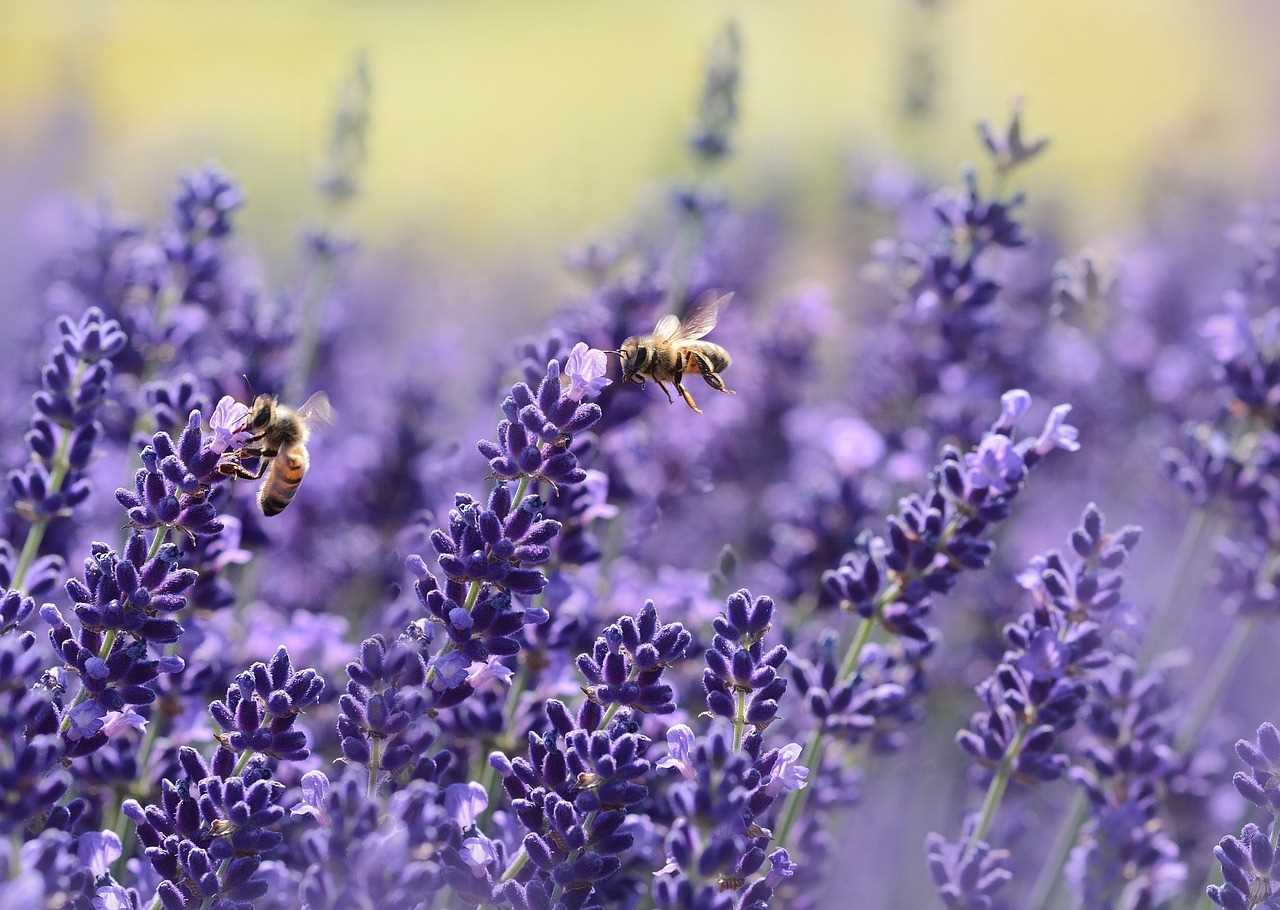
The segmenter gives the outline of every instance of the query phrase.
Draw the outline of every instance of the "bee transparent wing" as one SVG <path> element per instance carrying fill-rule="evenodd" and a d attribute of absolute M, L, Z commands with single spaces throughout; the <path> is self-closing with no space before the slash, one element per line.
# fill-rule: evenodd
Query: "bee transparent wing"
<path fill-rule="evenodd" d="M 701 296 L 694 305 L 687 319 L 682 322 L 676 338 L 682 340 L 694 340 L 702 338 L 713 330 L 717 324 L 719 312 L 733 299 L 733 293 L 721 294 L 710 291 Z"/>
<path fill-rule="evenodd" d="M 667 314 L 660 319 L 654 328 L 653 335 L 657 340 L 666 341 L 674 339 L 679 333 L 681 329 L 681 323 L 678 317 L 673 314 Z"/>
<path fill-rule="evenodd" d="M 326 393 L 319 391 L 312 394 L 297 410 L 298 414 L 309 424 L 316 425 L 333 426 L 336 416 Z"/>

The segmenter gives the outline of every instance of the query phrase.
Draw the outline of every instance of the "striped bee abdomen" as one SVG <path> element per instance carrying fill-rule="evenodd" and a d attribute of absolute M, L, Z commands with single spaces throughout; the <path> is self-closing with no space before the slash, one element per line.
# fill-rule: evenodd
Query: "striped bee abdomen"
<path fill-rule="evenodd" d="M 259 504 L 264 515 L 269 517 L 280 513 L 287 507 L 294 497 L 309 466 L 309 454 L 304 445 L 296 445 L 287 450 L 280 452 L 272 462 L 259 493 Z"/>

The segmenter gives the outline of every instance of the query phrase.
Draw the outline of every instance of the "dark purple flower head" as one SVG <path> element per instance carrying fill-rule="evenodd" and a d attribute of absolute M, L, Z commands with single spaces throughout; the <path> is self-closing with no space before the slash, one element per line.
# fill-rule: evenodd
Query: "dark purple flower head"
<path fill-rule="evenodd" d="M 501 405 L 505 418 L 498 426 L 497 443 L 481 439 L 477 448 L 489 462 L 491 469 L 498 478 L 545 481 L 554 486 L 580 484 L 586 477 L 569 448 L 574 436 L 591 428 L 601 419 L 602 413 L 598 404 L 581 402 L 588 388 L 596 384 L 593 372 L 590 378 L 575 366 L 578 375 L 569 377 L 569 383 L 563 383 L 559 361 L 551 360 L 536 392 L 523 382 L 517 382 Z"/>
<path fill-rule="evenodd" d="M 1220 866 L 1224 882 L 1220 885 L 1210 885 L 1205 893 L 1213 903 L 1227 910 L 1249 910 L 1274 906 L 1280 886 L 1280 857 L 1265 831 L 1253 824 L 1246 824 L 1238 837 L 1228 835 L 1219 842 L 1213 852 Z"/>
<path fill-rule="evenodd" d="M 99 632 L 113 630 L 128 634 L 139 640 L 164 644 L 175 642 L 182 633 L 182 628 L 173 617 L 187 606 L 186 595 L 197 579 L 197 572 L 179 567 L 177 549 L 172 545 L 163 545 L 153 557 L 148 554 L 146 540 L 142 532 L 135 530 L 130 534 L 122 556 L 103 543 L 91 544 L 90 556 L 85 563 L 83 580 L 71 579 L 65 585 L 81 627 Z"/>
<path fill-rule="evenodd" d="M 238 675 L 227 689 L 225 698 L 211 703 L 208 710 L 222 730 L 218 741 L 235 753 L 253 752 L 291 761 L 304 760 L 310 753 L 305 732 L 294 725 L 299 714 L 319 701 L 324 685 L 324 679 L 313 669 L 294 670 L 287 649 L 281 647 L 268 664 L 256 663 Z"/>
<path fill-rule="evenodd" d="M 70 780 L 60 764 L 63 750 L 56 734 L 57 718 L 51 708 L 49 690 L 40 684 L 44 670 L 34 635 L 29 632 L 0 634 L 0 741 L 6 745 L 0 752 L 0 790 L 7 795 L 0 803 L 0 829 L 7 834 L 23 830 L 32 818 L 50 811 L 67 790 Z"/>
<path fill-rule="evenodd" d="M 836 637 L 828 633 L 814 645 L 812 659 L 790 659 L 792 679 L 814 719 L 825 731 L 852 745 L 869 739 L 878 751 L 895 751 L 903 742 L 902 728 L 917 721 L 922 711 L 913 699 L 924 692 L 922 665 L 933 650 L 934 642 L 918 643 L 910 639 L 900 639 L 886 646 L 868 645 L 863 649 L 856 675 L 842 678 Z"/>
<path fill-rule="evenodd" d="M 1247 774 L 1237 772 L 1233 779 L 1237 791 L 1248 801 L 1274 815 L 1280 815 L 1280 734 L 1275 725 L 1268 722 L 1258 726 L 1255 741 L 1241 739 L 1235 743 L 1235 752 L 1251 771 Z"/>
<path fill-rule="evenodd" d="M 667 714 L 675 710 L 675 692 L 672 686 L 661 681 L 667 668 L 683 660 L 693 638 L 681 623 L 660 624 L 655 605 L 649 600 L 635 617 L 625 616 L 606 628 L 596 640 L 591 653 L 578 654 L 576 666 L 588 684 L 586 691 L 592 702 L 609 707 L 624 706 L 644 713 Z"/>
<path fill-rule="evenodd" d="M 136 528 L 179 529 L 191 539 L 216 534 L 222 529 L 216 507 L 210 499 L 213 486 L 227 479 L 218 469 L 222 453 L 216 444 L 220 437 L 216 428 L 214 435 L 206 437 L 201 427 L 200 411 L 191 411 L 176 444 L 167 432 L 156 433 L 141 453 L 142 468 L 136 473 L 134 490 L 116 489 L 116 499 L 127 512 L 130 522 Z"/>
<path fill-rule="evenodd" d="M 540 593 L 546 585 L 546 576 L 534 567 L 547 562 L 551 557 L 550 544 L 561 528 L 558 522 L 541 518 L 541 502 L 535 495 L 515 505 L 505 484 L 500 482 L 491 493 L 486 508 L 466 494 L 458 494 L 449 515 L 449 531 L 434 530 L 429 539 L 438 556 L 438 563 L 450 582 L 490 584 L 504 588 L 515 594 L 532 595 Z M 460 603 L 464 597 L 455 597 Z"/>
<path fill-rule="evenodd" d="M 345 693 L 340 697 L 338 728 L 343 756 L 350 762 L 368 766 L 374 776 L 384 771 L 395 774 L 418 759 L 434 740 L 433 730 L 423 722 L 430 703 L 424 687 L 427 677 L 427 667 L 420 651 L 409 640 L 399 639 L 388 645 L 380 635 L 362 642 L 359 659 L 347 665 L 348 682 Z"/>
<path fill-rule="evenodd" d="M 788 682 L 780 672 L 788 657 L 786 646 L 778 645 L 766 650 L 762 640 L 772 620 L 775 604 L 766 596 L 754 599 L 748 590 L 742 589 L 729 597 L 727 613 L 716 621 L 716 633 L 711 646 L 705 653 L 706 668 L 702 676 L 709 713 L 731 720 L 743 721 L 762 732 L 777 716 L 779 699 L 786 693 Z"/>
<path fill-rule="evenodd" d="M 1040 155 L 1049 146 L 1049 138 L 1042 137 L 1029 141 L 1025 140 L 1022 133 L 1022 121 L 1023 105 L 1020 99 L 1015 102 L 1006 127 L 999 134 L 985 121 L 980 121 L 977 126 L 979 137 L 994 163 L 998 173 L 1006 175 Z"/>
<path fill-rule="evenodd" d="M 561 702 L 552 699 L 546 703 L 546 715 L 550 728 L 545 734 L 530 733 L 527 756 L 509 760 L 499 752 L 490 756 L 490 763 L 502 777 L 515 816 L 528 832 L 522 842 L 535 871 L 532 879 L 503 886 L 502 896 L 516 905 L 550 906 L 549 894 L 565 892 L 581 900 L 622 868 L 619 856 L 633 845 L 633 835 L 620 831 L 629 809 L 647 798 L 648 789 L 643 782 L 651 767 L 645 755 L 651 742 L 637 732 L 628 712 L 621 712 L 605 727 L 602 709 L 594 701 L 586 701 L 575 719 Z"/>
<path fill-rule="evenodd" d="M 939 896 L 948 910 L 991 910 L 995 905 L 993 896 L 1013 877 L 1006 865 L 1010 855 L 1007 850 L 994 850 L 984 842 L 980 842 L 971 850 L 967 849 L 968 839 L 963 837 L 960 842 L 951 842 L 936 834 L 930 834 L 927 840 L 928 864 Z"/>
<path fill-rule="evenodd" d="M 1013 389 L 1002 397 L 1002 413 L 978 446 L 966 454 L 948 446 L 930 477 L 931 489 L 926 495 L 912 495 L 900 500 L 898 514 L 889 517 L 886 539 L 862 536 L 838 568 L 822 575 L 826 594 L 844 608 L 866 617 L 877 617 L 889 632 L 924 642 L 930 637 L 924 621 L 930 611 L 932 595 L 950 591 L 963 571 L 981 569 L 989 563 L 995 547 L 988 538 L 992 526 L 1009 518 L 1015 497 L 1024 489 L 1029 472 L 1054 448 L 1077 450 L 1076 429 L 1065 422 L 1069 405 L 1055 406 L 1039 436 L 1013 441 L 1014 425 L 1030 405 L 1028 393 Z"/>
<path fill-rule="evenodd" d="M 186 236 L 222 237 L 231 232 L 230 215 L 243 204 L 243 198 L 239 190 L 226 174 L 215 168 L 211 167 L 183 175 L 179 182 L 179 191 L 173 203 L 174 225 Z"/>
<path fill-rule="evenodd" d="M 657 906 L 674 909 L 685 906 L 716 907 L 730 895 L 734 898 L 724 906 L 749 906 L 753 900 L 769 900 L 772 890 L 794 874 L 795 868 L 785 854 L 772 860 L 772 872 L 763 870 L 772 833 L 757 820 L 790 793 L 806 786 L 808 770 L 798 761 L 802 748 L 796 744 L 762 752 L 759 733 L 747 735 L 742 749 L 735 750 L 724 730 L 714 730 L 695 744 L 686 742 L 683 729 L 668 741 L 678 743 L 683 754 L 673 763 L 671 754 L 660 766 L 682 771 L 668 792 L 675 816 L 665 840 L 667 864 L 657 871 L 654 893 Z"/>
<path fill-rule="evenodd" d="M 165 910 L 189 910 L 203 906 L 233 908 L 251 906 L 269 890 L 269 883 L 259 872 L 261 861 L 282 843 L 278 828 L 286 813 L 280 802 L 285 786 L 252 768 L 242 776 L 232 774 L 235 754 L 220 748 L 209 765 L 192 749 L 183 747 L 179 756 L 182 776 L 175 781 L 162 780 L 160 803 L 144 806 L 132 799 L 124 801 L 123 813 L 137 825 L 137 836 L 145 847 L 146 858 L 161 878 L 157 892 Z"/>
<path fill-rule="evenodd" d="M 66 584 L 82 626 L 76 633 L 52 603 L 41 607 L 41 618 L 51 627 L 49 636 L 56 653 L 80 679 L 80 690 L 75 703 L 62 709 L 59 726 L 69 755 L 87 755 L 105 744 L 109 735 L 103 730 L 103 717 L 128 705 L 147 705 L 156 700 L 159 674 L 181 673 L 186 664 L 180 656 L 152 657 L 148 644 L 175 642 L 183 630 L 167 613 L 186 606 L 182 593 L 192 582 L 191 574 L 174 568 L 172 552 L 148 559 L 139 534 L 133 536 L 122 559 L 104 545 L 95 543 L 92 557 L 86 562 L 84 583 L 73 579 Z"/>
<path fill-rule="evenodd" d="M 147 384 L 143 391 L 155 427 L 166 432 L 179 433 L 191 411 L 208 411 L 209 402 L 201 392 L 199 380 L 189 372 L 172 379 L 155 381 Z"/>
<path fill-rule="evenodd" d="M 92 452 L 103 431 L 95 416 L 107 394 L 112 372 L 111 359 L 124 348 L 127 340 L 118 322 L 106 318 L 98 308 L 89 308 L 77 323 L 66 317 L 58 320 L 59 344 L 41 372 L 41 390 L 32 395 L 34 414 L 25 440 L 32 454 L 32 465 L 9 473 L 10 490 L 21 516 L 34 523 L 66 515 L 89 496 L 90 488 L 86 473 Z"/>

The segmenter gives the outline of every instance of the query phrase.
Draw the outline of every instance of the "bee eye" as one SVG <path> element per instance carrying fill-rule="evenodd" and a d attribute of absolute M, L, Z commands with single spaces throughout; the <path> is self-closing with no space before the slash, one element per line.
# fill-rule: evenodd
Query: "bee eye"
<path fill-rule="evenodd" d="M 264 410 L 258 413 L 254 419 L 253 424 L 257 428 L 265 427 L 269 419 L 269 414 Z"/>

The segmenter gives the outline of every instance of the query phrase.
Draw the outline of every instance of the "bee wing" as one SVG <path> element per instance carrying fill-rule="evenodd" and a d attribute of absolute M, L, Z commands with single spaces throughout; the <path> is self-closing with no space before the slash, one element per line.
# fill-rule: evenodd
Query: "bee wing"
<path fill-rule="evenodd" d="M 693 340 L 702 338 L 714 329 L 717 323 L 719 312 L 733 299 L 733 293 L 721 294 L 711 291 L 702 295 L 694 305 L 687 319 L 683 321 L 675 338 L 681 340 Z"/>
<path fill-rule="evenodd" d="M 308 423 L 329 426 L 334 424 L 336 416 L 326 393 L 319 391 L 312 394 L 297 410 L 298 414 Z"/>
<path fill-rule="evenodd" d="M 676 338 L 681 329 L 681 323 L 678 317 L 673 314 L 667 314 L 660 319 L 654 328 L 653 335 L 657 340 L 666 341 Z"/>

